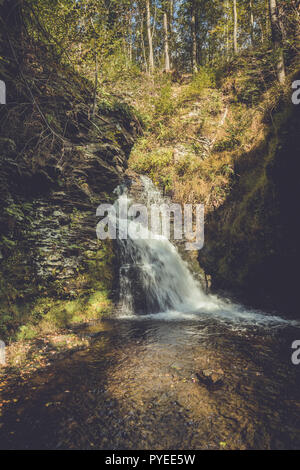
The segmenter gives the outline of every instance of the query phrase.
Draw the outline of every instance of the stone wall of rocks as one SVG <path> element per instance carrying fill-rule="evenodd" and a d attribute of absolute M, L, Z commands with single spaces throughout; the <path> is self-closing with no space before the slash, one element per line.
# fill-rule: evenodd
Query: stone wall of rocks
<path fill-rule="evenodd" d="M 11 152 L 4 152 L 0 161 L 0 172 L 3 180 L 2 195 L 3 212 L 0 216 L 1 233 L 0 280 L 0 309 L 4 306 L 4 311 L 11 303 L 32 301 L 39 295 L 49 295 L 59 298 L 72 298 L 89 292 L 98 285 L 105 285 L 106 281 L 114 276 L 115 267 L 112 255 L 112 246 L 98 240 L 96 236 L 96 209 L 101 202 L 110 202 L 114 199 L 113 190 L 120 182 L 127 165 L 127 160 L 139 126 L 132 116 L 116 112 L 106 113 L 103 118 L 99 109 L 99 114 L 91 121 L 85 121 L 64 147 L 61 157 L 56 155 L 51 159 L 29 170 L 23 162 L 18 167 L 15 163 L 14 151 L 15 147 L 11 140 Z M 8 145 L 2 140 L 2 150 Z"/>

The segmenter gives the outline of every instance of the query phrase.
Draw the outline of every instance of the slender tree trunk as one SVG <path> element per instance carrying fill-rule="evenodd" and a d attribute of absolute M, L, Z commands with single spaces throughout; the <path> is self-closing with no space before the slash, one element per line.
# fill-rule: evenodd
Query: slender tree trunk
<path fill-rule="evenodd" d="M 237 54 L 238 52 L 237 31 L 238 33 L 238 24 L 237 5 L 237 0 L 233 0 L 233 5 L 234 23 L 233 42 L 234 50 L 234 54 Z"/>
<path fill-rule="evenodd" d="M 165 71 L 168 72 L 170 71 L 170 64 L 169 49 L 169 45 L 168 26 L 168 18 L 166 10 L 163 15 L 164 31 L 164 39 L 165 59 Z"/>
<path fill-rule="evenodd" d="M 133 57 L 133 48 L 132 39 L 130 39 L 129 48 L 129 63 L 132 63 Z"/>
<path fill-rule="evenodd" d="M 140 19 L 140 27 L 141 45 L 142 54 L 143 58 L 145 67 L 145 71 L 148 72 L 148 65 L 147 61 L 145 44 L 144 35 L 144 14 L 145 13 L 141 12 Z"/>
<path fill-rule="evenodd" d="M 192 37 L 192 68 L 194 73 L 197 73 L 198 69 L 197 60 L 197 41 L 196 20 L 196 4 L 195 0 L 193 0 L 192 5 L 191 29 Z"/>
<path fill-rule="evenodd" d="M 261 21 L 260 25 L 261 31 L 261 44 L 264 44 L 265 40 L 264 27 L 263 23 Z"/>
<path fill-rule="evenodd" d="M 284 83 L 286 78 L 285 69 L 284 57 L 282 43 L 282 33 L 280 27 L 276 0 L 269 0 L 269 4 L 271 25 L 272 39 L 273 47 L 276 57 L 275 56 L 276 66 L 277 78 L 280 83 Z"/>
<path fill-rule="evenodd" d="M 226 24 L 225 28 L 226 42 L 226 55 L 227 61 L 229 58 L 229 0 L 226 0 L 225 5 L 225 10 Z"/>
<path fill-rule="evenodd" d="M 171 51 L 173 51 L 174 43 L 174 6 L 175 0 L 170 0 L 170 4 L 169 7 L 170 11 L 169 24 L 169 44 L 171 48 Z M 170 68 L 173 68 L 172 59 L 172 54 L 170 57 Z"/>
<path fill-rule="evenodd" d="M 270 37 L 271 31 L 270 19 L 270 15 L 269 0 L 265 0 L 266 4 L 265 2 L 266 21 L 266 33 L 265 38 L 268 43 Z"/>
<path fill-rule="evenodd" d="M 147 32 L 148 36 L 149 52 L 149 71 L 150 75 L 152 75 L 154 71 L 154 63 L 153 44 L 153 37 L 151 27 L 151 19 L 150 4 L 150 0 L 146 0 L 147 21 Z"/>
<path fill-rule="evenodd" d="M 128 26 L 129 44 L 129 48 L 128 52 L 129 58 L 129 63 L 132 63 L 133 57 L 133 43 L 132 24 L 132 10 L 130 9 L 129 13 L 128 22 Z"/>
<path fill-rule="evenodd" d="M 197 65 L 198 69 L 199 67 L 199 65 L 202 64 L 203 60 L 203 55 L 202 57 L 203 52 L 202 47 L 202 43 L 200 35 L 199 34 L 198 35 L 200 26 L 199 21 L 199 12 L 196 3 L 195 14 L 195 27 L 196 45 Z"/>
<path fill-rule="evenodd" d="M 172 34 L 173 30 L 174 13 L 174 0 L 170 0 L 170 31 Z"/>
<path fill-rule="evenodd" d="M 251 43 L 253 47 L 254 45 L 254 22 L 253 5 L 252 0 L 249 1 L 250 15 L 250 29 Z"/>

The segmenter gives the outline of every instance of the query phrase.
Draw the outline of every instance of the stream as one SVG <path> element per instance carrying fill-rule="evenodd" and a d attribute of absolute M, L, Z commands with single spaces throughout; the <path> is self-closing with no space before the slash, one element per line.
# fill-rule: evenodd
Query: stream
<path fill-rule="evenodd" d="M 299 324 L 280 317 L 249 309 L 217 296 L 205 294 L 173 244 L 168 239 L 138 240 L 119 240 L 120 260 L 120 300 L 115 316 L 86 327 L 83 332 L 93 338 L 92 345 L 85 350 L 76 352 L 34 375 L 16 391 L 16 400 L 3 410 L 0 431 L 0 447 L 19 449 L 157 449 L 300 449 L 300 414 L 299 377 L 300 367 L 291 364 L 292 342 L 300 337 Z M 161 197 L 148 178 L 143 178 L 138 200 L 148 204 L 161 201 Z M 125 187 L 118 189 L 118 200 L 131 197 L 130 190 Z"/>

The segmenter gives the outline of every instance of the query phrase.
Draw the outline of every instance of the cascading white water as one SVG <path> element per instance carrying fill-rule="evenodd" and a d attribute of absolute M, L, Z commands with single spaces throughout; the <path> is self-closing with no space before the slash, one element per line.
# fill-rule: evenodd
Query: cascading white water
<path fill-rule="evenodd" d="M 118 238 L 120 257 L 120 309 L 123 315 L 131 316 L 135 314 L 167 319 L 177 318 L 196 318 L 214 317 L 223 322 L 260 325 L 277 325 L 287 322 L 279 317 L 267 315 L 256 311 L 250 311 L 225 299 L 221 299 L 217 296 L 205 294 L 200 285 L 194 278 L 189 270 L 187 265 L 180 256 L 175 246 L 164 236 L 155 237 L 147 228 L 148 236 L 144 238 L 133 239 L 130 235 L 124 240 Z M 163 204 L 165 200 L 148 177 L 142 176 L 141 181 L 142 186 L 139 190 L 138 201 L 148 206 L 152 204 Z M 129 205 L 134 202 L 131 196 L 131 192 L 127 185 L 119 186 L 116 191 L 118 198 L 115 204 L 117 208 L 125 199 Z M 139 222 L 131 221 L 131 223 L 136 224 L 137 232 L 140 228 Z"/>
<path fill-rule="evenodd" d="M 129 235 L 127 240 L 119 240 L 121 264 L 120 271 L 120 298 L 123 312 L 132 313 L 136 311 L 143 314 L 149 314 L 174 310 L 186 312 L 196 310 L 205 300 L 205 296 L 198 284 L 194 279 L 184 261 L 180 257 L 176 248 L 167 238 L 161 236 L 154 238 L 148 229 L 149 238 L 143 239 L 132 239 Z M 141 176 L 142 188 L 141 198 L 148 207 L 152 204 L 164 204 L 164 200 L 149 178 Z M 131 200 L 128 196 L 127 187 L 119 188 L 119 197 L 117 204 L 126 198 L 130 204 Z"/>

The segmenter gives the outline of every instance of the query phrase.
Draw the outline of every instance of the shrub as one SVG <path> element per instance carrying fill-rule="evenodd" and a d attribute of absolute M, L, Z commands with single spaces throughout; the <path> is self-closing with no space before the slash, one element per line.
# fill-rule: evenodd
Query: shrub
<path fill-rule="evenodd" d="M 17 340 L 22 341 L 26 340 L 30 340 L 36 337 L 37 333 L 36 329 L 31 325 L 30 324 L 28 325 L 22 325 L 19 329 L 16 336 L 17 336 Z"/>
<path fill-rule="evenodd" d="M 172 151 L 169 149 L 165 149 L 161 148 L 163 149 L 158 149 L 149 153 L 141 155 L 138 160 L 132 162 L 131 168 L 139 173 L 151 173 L 155 172 L 155 173 L 171 164 L 172 160 Z"/>
<path fill-rule="evenodd" d="M 181 96 L 181 101 L 185 101 L 194 99 L 198 96 L 200 96 L 203 91 L 208 88 L 214 88 L 216 85 L 215 80 L 215 76 L 213 71 L 205 67 L 201 67 L 199 71 L 194 75 L 192 80 L 190 84 L 186 87 Z"/>
<path fill-rule="evenodd" d="M 160 117 L 161 118 L 169 116 L 171 116 L 175 109 L 175 105 L 174 100 L 172 94 L 172 90 L 171 83 L 167 83 L 167 84 L 161 87 L 159 95 L 154 100 L 154 117 L 156 118 Z"/>

